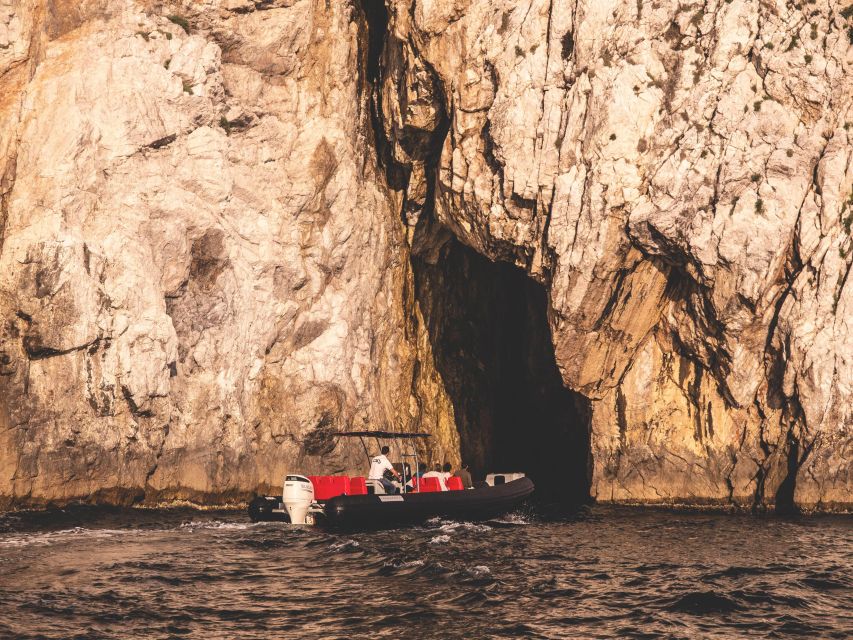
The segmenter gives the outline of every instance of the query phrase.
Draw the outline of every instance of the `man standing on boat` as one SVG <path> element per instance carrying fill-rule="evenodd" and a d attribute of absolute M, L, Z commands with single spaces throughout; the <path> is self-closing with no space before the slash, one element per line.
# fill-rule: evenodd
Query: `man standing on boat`
<path fill-rule="evenodd" d="M 397 488 L 390 480 L 385 477 L 385 472 L 388 471 L 399 480 L 401 480 L 400 476 L 394 468 L 392 464 L 386 457 L 390 450 L 388 446 L 382 446 L 380 454 L 372 458 L 368 479 L 380 482 L 387 493 L 394 494 L 398 492 Z"/>
<path fill-rule="evenodd" d="M 471 474 L 467 463 L 462 463 L 460 470 L 456 472 L 455 476 L 460 478 L 462 480 L 464 488 L 473 488 L 473 483 Z"/>

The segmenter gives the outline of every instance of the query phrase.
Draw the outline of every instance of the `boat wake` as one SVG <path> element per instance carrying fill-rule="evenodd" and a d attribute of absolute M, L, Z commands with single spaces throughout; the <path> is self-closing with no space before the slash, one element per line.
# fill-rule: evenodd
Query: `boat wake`
<path fill-rule="evenodd" d="M 493 530 L 491 526 L 484 524 L 461 521 L 455 521 L 439 520 L 432 526 L 445 533 L 453 533 L 461 531 L 478 533 L 482 533 Z"/>

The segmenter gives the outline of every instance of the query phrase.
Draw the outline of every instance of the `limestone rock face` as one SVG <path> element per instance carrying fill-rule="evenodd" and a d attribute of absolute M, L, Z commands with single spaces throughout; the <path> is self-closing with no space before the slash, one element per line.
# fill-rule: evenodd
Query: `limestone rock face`
<path fill-rule="evenodd" d="M 849 320 L 853 294 L 848 278 L 853 254 L 853 11 L 836 2 L 804 3 L 727 1 L 693 4 L 670 2 L 505 2 L 424 0 L 390 3 L 382 105 L 396 161 L 411 168 L 410 225 L 425 227 L 438 222 L 479 253 L 519 265 L 547 288 L 556 358 L 565 385 L 592 400 L 592 494 L 600 500 L 822 505 L 851 503 L 853 338 Z M 404 153 L 412 132 L 430 126 L 423 104 L 446 114 L 440 154 L 434 166 Z M 434 205 L 419 206 L 422 177 L 436 172 Z"/>
<path fill-rule="evenodd" d="M 183 499 L 222 502 L 279 485 L 285 470 L 354 472 L 364 467 L 362 448 L 339 443 L 332 434 L 345 428 L 384 427 L 433 433 L 424 455 L 455 462 L 472 451 L 479 397 L 456 401 L 440 364 L 449 363 L 461 388 L 488 369 L 482 360 L 446 351 L 453 332 L 434 330 L 435 319 L 459 315 L 435 305 L 466 302 L 465 291 L 435 292 L 453 280 L 448 255 L 469 274 L 486 272 L 489 265 L 460 254 L 461 247 L 524 270 L 535 289 L 516 299 L 489 286 L 471 286 L 505 305 L 541 303 L 555 356 L 541 374 L 556 405 L 567 405 L 585 422 L 560 442 L 590 449 L 590 493 L 600 501 L 672 502 L 827 507 L 853 504 L 853 286 L 848 282 L 853 253 L 853 14 L 844 3 L 720 0 L 696 4 L 638 1 L 320 0 L 0 0 L 0 506 L 35 505 L 81 499 L 121 503 Z M 484 461 L 510 459 L 489 453 L 488 438 L 474 446 Z M 527 339 L 539 354 L 547 334 Z M 554 387 L 551 368 L 570 397 Z"/>
<path fill-rule="evenodd" d="M 357 6 L 311 2 L 215 2 L 169 5 L 141 2 L 11 2 L 0 8 L 0 173 L 3 177 L 0 247 L 0 497 L 10 504 L 91 499 L 123 502 L 180 498 L 223 501 L 265 485 L 279 487 L 285 471 L 363 470 L 362 449 L 337 444 L 330 434 L 346 428 L 425 426 L 438 436 L 434 455 L 453 458 L 458 447 L 448 402 L 412 381 L 416 349 L 406 331 L 407 255 L 395 197 L 373 170 L 362 66 L 365 23 Z"/>

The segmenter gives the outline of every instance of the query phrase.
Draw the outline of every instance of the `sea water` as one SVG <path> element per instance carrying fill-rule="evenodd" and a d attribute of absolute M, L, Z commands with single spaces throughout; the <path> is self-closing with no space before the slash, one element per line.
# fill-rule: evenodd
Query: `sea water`
<path fill-rule="evenodd" d="M 316 529 L 269 523 L 250 524 L 243 513 L 178 510 L 103 510 L 85 509 L 0 515 L 0 637 L 5 638 L 413 638 L 633 638 L 853 637 L 853 521 L 849 516 L 773 517 L 597 507 L 549 518 L 526 512 L 483 523 L 434 520 L 420 526 L 379 532 L 332 534 Z"/>

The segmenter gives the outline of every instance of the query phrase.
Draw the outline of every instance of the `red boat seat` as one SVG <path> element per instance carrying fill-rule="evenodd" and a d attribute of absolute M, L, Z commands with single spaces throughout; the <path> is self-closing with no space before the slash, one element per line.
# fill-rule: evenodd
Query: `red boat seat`
<path fill-rule="evenodd" d="M 454 476 L 445 481 L 449 491 L 450 490 L 452 491 L 455 490 L 463 490 L 464 486 L 461 478 Z"/>
<path fill-rule="evenodd" d="M 350 495 L 367 495 L 367 490 L 366 481 L 364 477 L 350 477 Z"/>
<path fill-rule="evenodd" d="M 309 480 L 311 481 L 314 488 L 315 500 L 320 501 L 325 501 L 340 495 L 349 495 L 351 491 L 350 478 L 345 476 L 309 476 Z"/>
<path fill-rule="evenodd" d="M 435 477 L 423 477 L 418 480 L 418 492 L 440 492 L 442 490 L 439 478 Z"/>

